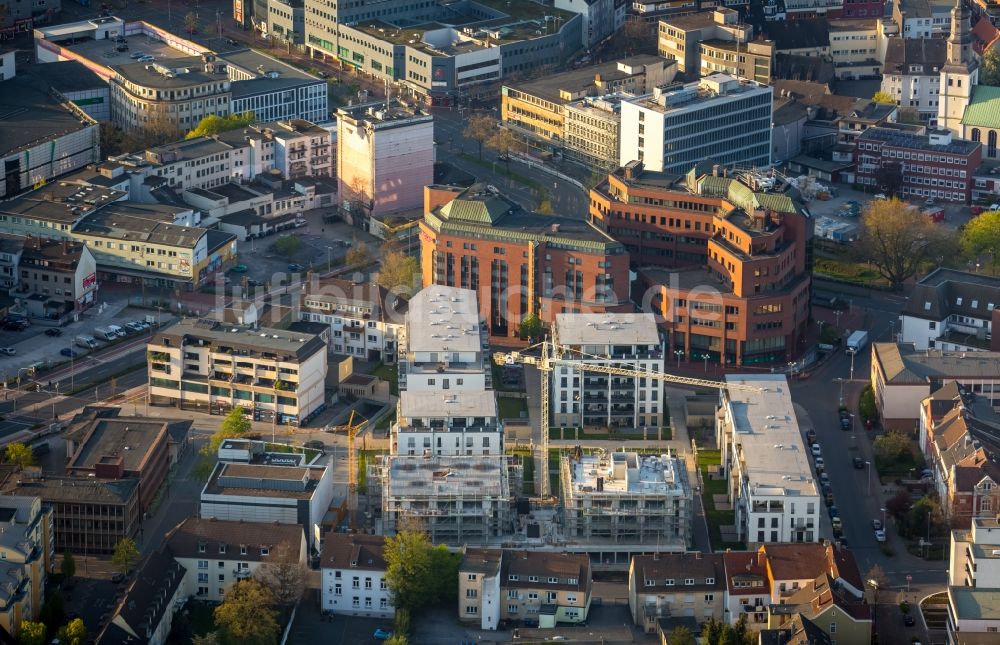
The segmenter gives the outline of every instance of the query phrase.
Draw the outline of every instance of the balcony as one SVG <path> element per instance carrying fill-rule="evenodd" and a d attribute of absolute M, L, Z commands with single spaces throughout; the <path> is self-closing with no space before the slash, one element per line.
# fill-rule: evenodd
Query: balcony
<path fill-rule="evenodd" d="M 242 569 L 238 568 L 234 569 L 232 573 L 237 580 L 243 580 L 247 579 L 251 576 L 252 572 L 248 569 Z"/>

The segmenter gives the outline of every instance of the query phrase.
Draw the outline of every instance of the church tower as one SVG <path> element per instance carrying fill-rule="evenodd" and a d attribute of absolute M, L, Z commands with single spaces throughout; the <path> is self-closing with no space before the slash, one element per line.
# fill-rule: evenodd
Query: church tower
<path fill-rule="evenodd" d="M 961 120 L 970 101 L 973 86 L 978 84 L 979 67 L 971 46 L 970 12 L 961 0 L 956 0 L 951 12 L 950 35 L 947 42 L 947 53 L 946 62 L 941 71 L 937 123 L 938 128 L 951 130 L 956 135 L 961 136 Z"/>

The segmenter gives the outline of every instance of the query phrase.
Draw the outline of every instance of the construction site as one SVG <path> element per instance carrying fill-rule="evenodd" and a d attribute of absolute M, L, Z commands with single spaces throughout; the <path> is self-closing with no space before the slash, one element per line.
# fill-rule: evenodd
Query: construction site
<path fill-rule="evenodd" d="M 592 454 L 584 454 L 579 450 L 560 459 L 560 478 L 563 495 L 563 536 L 568 541 L 613 544 L 654 544 L 685 549 L 691 542 L 692 492 L 688 482 L 684 463 L 669 455 L 643 455 L 633 452 L 607 452 L 602 450 Z"/>

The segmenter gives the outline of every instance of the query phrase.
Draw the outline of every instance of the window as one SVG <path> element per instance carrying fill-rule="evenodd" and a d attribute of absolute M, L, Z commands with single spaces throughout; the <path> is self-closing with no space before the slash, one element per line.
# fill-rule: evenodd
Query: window
<path fill-rule="evenodd" d="M 470 605 L 466 607 L 466 613 L 469 614 L 477 614 L 478 612 L 478 607 L 474 605 Z"/>
<path fill-rule="evenodd" d="M 337 596 L 341 596 L 342 594 L 342 585 L 338 583 L 338 584 L 335 585 L 334 590 L 334 595 Z"/>
<path fill-rule="evenodd" d="M 685 584 L 685 585 L 689 586 L 694 585 L 694 579 L 692 578 L 688 578 L 684 580 Z"/>
<path fill-rule="evenodd" d="M 199 560 L 198 563 L 197 568 L 200 569 L 208 569 L 208 561 L 206 560 Z"/>
<path fill-rule="evenodd" d="M 674 579 L 666 579 L 664 584 L 666 585 L 664 586 L 674 586 Z"/>
<path fill-rule="evenodd" d="M 837 624 L 835 622 L 831 622 L 830 624 L 829 633 L 832 634 L 836 633 L 837 628 Z"/>
<path fill-rule="evenodd" d="M 714 600 L 714 594 L 705 594 L 704 597 L 704 602 L 707 603 L 712 603 Z"/>
<path fill-rule="evenodd" d="M 519 580 L 519 576 L 515 574 L 510 574 L 509 577 L 509 581 L 513 582 L 517 582 Z"/>
<path fill-rule="evenodd" d="M 467 580 L 472 581 L 478 580 L 477 579 L 477 574 L 468 574 L 467 579 Z"/>

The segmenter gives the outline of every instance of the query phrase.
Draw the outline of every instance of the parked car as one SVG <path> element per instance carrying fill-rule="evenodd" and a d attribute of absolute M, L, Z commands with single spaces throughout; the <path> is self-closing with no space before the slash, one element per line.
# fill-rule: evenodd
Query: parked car
<path fill-rule="evenodd" d="M 865 469 L 865 462 L 862 458 L 858 457 L 853 457 L 853 465 L 855 469 Z"/>
<path fill-rule="evenodd" d="M 874 532 L 875 538 L 877 542 L 882 543 L 886 542 L 886 534 L 884 530 L 880 529 Z"/>
<path fill-rule="evenodd" d="M 125 581 L 126 577 L 123 573 L 119 572 L 111 576 L 111 581 L 116 584 L 121 583 Z"/>
<path fill-rule="evenodd" d="M 0 347 L 0 354 L 10 356 L 16 355 L 16 349 L 9 347 Z"/>
<path fill-rule="evenodd" d="M 879 193 L 874 195 L 874 199 L 879 201 L 886 200 L 888 199 L 886 195 L 883 193 Z"/>
<path fill-rule="evenodd" d="M 62 335 L 63 331 L 57 328 L 51 328 L 44 331 L 45 335 L 52 337 L 58 337 Z"/>
<path fill-rule="evenodd" d="M 155 57 L 151 55 L 146 55 L 139 58 L 137 62 L 144 63 L 151 62 L 155 61 Z"/>
<path fill-rule="evenodd" d="M 929 198 L 925 199 L 924 204 L 928 206 L 932 206 L 936 204 L 936 199 L 933 197 L 927 197 Z"/>
<path fill-rule="evenodd" d="M 806 438 L 809 445 L 816 443 L 816 433 L 814 429 L 809 429 L 806 433 Z"/>
<path fill-rule="evenodd" d="M 288 270 L 294 272 L 300 272 L 304 270 L 306 268 L 302 265 L 293 263 L 288 265 Z"/>
<path fill-rule="evenodd" d="M 835 505 L 829 508 L 829 513 L 831 518 L 839 517 L 839 511 Z"/>
<path fill-rule="evenodd" d="M 303 446 L 306 448 L 323 451 L 325 449 L 325 445 L 322 441 L 318 440 L 311 440 L 304 443 Z"/>
<path fill-rule="evenodd" d="M 76 357 L 80 355 L 79 353 L 75 351 L 70 347 L 67 347 L 60 350 L 60 354 L 67 357 Z"/>
<path fill-rule="evenodd" d="M 816 456 L 815 459 L 815 466 L 818 472 L 825 470 L 825 462 L 823 456 Z"/>
<path fill-rule="evenodd" d="M 373 634 L 373 639 L 383 641 L 387 640 L 393 636 L 393 632 L 391 631 L 380 628 L 377 628 Z"/>
<path fill-rule="evenodd" d="M 242 264 L 237 264 L 230 268 L 230 271 L 237 273 L 246 273 L 248 269 L 246 265 Z"/>
<path fill-rule="evenodd" d="M 908 613 L 904 615 L 904 626 L 915 626 L 915 619 L 913 615 Z"/>
<path fill-rule="evenodd" d="M 872 521 L 873 529 L 877 531 L 878 530 L 882 529 L 883 527 L 881 520 L 877 519 L 873 519 Z"/>
<path fill-rule="evenodd" d="M 817 443 L 813 443 L 811 447 L 811 452 L 814 457 L 820 457 L 822 453 L 821 452 L 821 448 L 819 444 Z"/>
<path fill-rule="evenodd" d="M 985 209 L 981 206 L 977 205 L 972 205 L 969 209 L 970 214 L 974 215 L 978 215 L 982 213 Z"/>
<path fill-rule="evenodd" d="M 249 287 L 264 286 L 264 282 L 258 280 L 252 279 L 247 279 L 246 282 L 247 286 Z"/>

